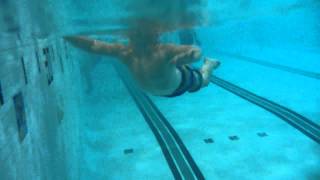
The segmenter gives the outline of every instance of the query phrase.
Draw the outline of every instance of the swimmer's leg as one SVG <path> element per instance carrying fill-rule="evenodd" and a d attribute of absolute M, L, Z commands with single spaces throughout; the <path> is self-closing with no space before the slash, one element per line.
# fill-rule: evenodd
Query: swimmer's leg
<path fill-rule="evenodd" d="M 210 77 L 212 73 L 213 70 L 219 67 L 220 63 L 218 60 L 209 58 L 205 58 L 204 64 L 203 65 L 200 70 L 201 73 L 203 78 L 202 85 L 202 87 L 208 86 L 208 85 L 210 81 Z"/>

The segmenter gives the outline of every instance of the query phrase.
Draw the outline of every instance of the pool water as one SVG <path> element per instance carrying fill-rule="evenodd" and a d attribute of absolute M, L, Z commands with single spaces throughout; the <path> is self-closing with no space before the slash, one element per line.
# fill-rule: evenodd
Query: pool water
<path fill-rule="evenodd" d="M 316 180 L 320 178 L 320 2 L 316 0 L 254 1 L 248 0 L 226 1 L 178 0 L 170 1 L 128 0 L 96 1 L 92 2 L 67 0 L 45 1 L 18 2 L 0 1 L 1 52 L 0 57 L 0 146 L 0 161 L 0 179 L 7 179 L 204 179 L 297 179 Z M 187 93 L 175 98 L 154 96 L 141 90 L 124 66 L 114 58 L 91 54 L 80 50 L 65 42 L 62 37 L 66 35 L 84 35 L 104 41 L 128 43 L 121 30 L 135 23 L 137 19 L 163 23 L 164 30 L 161 35 L 161 43 L 187 44 L 201 47 L 203 57 L 217 58 L 222 65 L 213 72 L 209 86 L 195 93 Z M 192 65 L 199 67 L 203 62 L 203 58 Z M 20 56 L 25 57 L 22 69 Z M 13 99 L 18 92 L 19 102 Z M 26 76 L 30 82 L 25 82 Z"/>

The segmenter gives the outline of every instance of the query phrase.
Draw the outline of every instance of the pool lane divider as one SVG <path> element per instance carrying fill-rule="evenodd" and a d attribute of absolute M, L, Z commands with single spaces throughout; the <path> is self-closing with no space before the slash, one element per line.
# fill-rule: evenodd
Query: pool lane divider
<path fill-rule="evenodd" d="M 161 148 L 163 154 L 173 175 L 175 179 L 180 180 L 180 179 L 201 180 L 205 180 L 204 176 L 181 139 L 178 134 L 174 129 L 169 122 L 152 101 L 149 97 L 138 88 L 129 77 L 127 71 L 123 70 L 123 67 L 115 63 L 114 64 L 115 68 L 125 85 L 133 99 L 144 118 L 146 122 L 152 131 L 157 141 Z"/>
<path fill-rule="evenodd" d="M 231 53 L 224 52 L 218 51 L 214 51 L 222 55 L 231 57 L 236 58 L 236 60 L 248 62 L 260 65 L 261 66 L 269 67 L 275 69 L 282 70 L 280 71 L 285 71 L 291 73 L 300 75 L 311 78 L 315 79 L 320 80 L 320 73 L 312 72 L 300 69 L 282 65 L 276 64 L 253 58 L 235 54 Z"/>
<path fill-rule="evenodd" d="M 288 108 L 278 104 L 274 102 L 263 97 L 257 95 L 249 91 L 231 83 L 216 76 L 211 76 L 211 82 L 232 93 L 258 106 L 270 112 L 283 120 L 304 134 L 313 140 L 320 145 L 320 126 L 315 123 L 309 119 Z"/>

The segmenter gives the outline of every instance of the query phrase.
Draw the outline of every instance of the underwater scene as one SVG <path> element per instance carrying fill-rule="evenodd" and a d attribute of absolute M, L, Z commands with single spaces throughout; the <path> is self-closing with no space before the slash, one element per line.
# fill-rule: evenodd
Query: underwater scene
<path fill-rule="evenodd" d="M 249 0 L 21 0 L 0 0 L 0 180 L 212 180 L 258 179 L 273 180 L 320 180 L 320 0 L 308 0 L 257 1 Z"/>

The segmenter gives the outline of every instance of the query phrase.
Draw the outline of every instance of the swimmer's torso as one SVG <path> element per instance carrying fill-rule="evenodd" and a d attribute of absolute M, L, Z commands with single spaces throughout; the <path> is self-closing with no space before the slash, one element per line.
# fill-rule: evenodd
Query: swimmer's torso
<path fill-rule="evenodd" d="M 127 65 L 133 76 L 140 86 L 145 90 L 154 94 L 161 95 L 167 95 L 172 93 L 179 85 L 181 80 L 181 76 L 179 72 L 174 64 L 170 64 L 170 57 L 160 47 L 150 53 L 141 55 L 137 55 L 133 52 L 129 52 L 125 58 L 123 62 Z"/>

